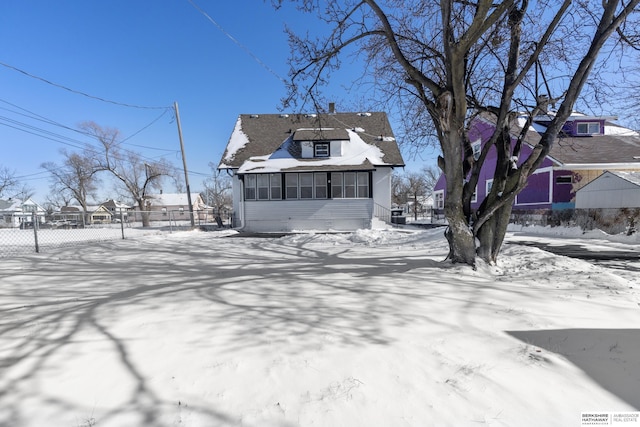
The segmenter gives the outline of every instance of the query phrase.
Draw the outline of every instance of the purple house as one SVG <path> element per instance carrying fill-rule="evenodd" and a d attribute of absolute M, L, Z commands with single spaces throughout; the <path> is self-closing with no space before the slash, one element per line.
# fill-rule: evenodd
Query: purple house
<path fill-rule="evenodd" d="M 616 117 L 598 117 L 574 113 L 566 122 L 559 138 L 542 164 L 529 178 L 527 186 L 515 199 L 513 210 L 542 212 L 575 208 L 575 198 L 577 190 L 601 175 L 605 170 L 614 171 L 640 171 L 640 134 L 610 122 Z M 471 208 L 477 208 L 488 193 L 491 188 L 496 161 L 496 152 L 493 147 L 488 154 L 481 172 Z M 478 118 L 472 123 L 469 135 L 475 154 L 479 156 L 482 146 L 490 137 L 494 131 L 494 124 L 486 118 Z M 520 158 L 525 160 L 539 140 L 551 119 L 549 115 L 535 117 L 532 127 L 527 134 Z M 444 208 L 445 187 L 445 177 L 441 175 L 434 189 L 434 208 L 440 209 Z M 525 123 L 525 117 L 518 119 L 519 126 Z M 514 136 L 511 143 L 515 143 Z"/>

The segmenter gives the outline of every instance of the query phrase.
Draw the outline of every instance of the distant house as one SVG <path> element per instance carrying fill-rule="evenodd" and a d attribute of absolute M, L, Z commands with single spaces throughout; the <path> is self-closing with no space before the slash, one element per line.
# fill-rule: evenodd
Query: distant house
<path fill-rule="evenodd" d="M 576 192 L 606 171 L 640 171 L 640 135 L 636 132 L 613 123 L 614 117 L 590 116 L 574 113 L 566 122 L 558 139 L 547 157 L 536 171 L 529 177 L 527 186 L 516 198 L 513 211 L 525 211 L 546 212 L 565 209 L 572 209 L 576 207 Z M 489 153 L 482 169 L 472 204 L 472 208 L 477 208 L 484 199 L 491 188 L 496 160 L 496 150 L 492 148 Z M 479 155 L 481 148 L 494 132 L 495 126 L 491 121 L 485 118 L 477 118 L 468 133 L 475 153 Z M 519 162 L 524 161 L 538 142 L 551 118 L 548 114 L 534 118 L 533 128 L 528 132 Z M 443 174 L 438 181 L 434 190 L 434 207 L 441 210 L 444 206 L 445 178 Z M 518 120 L 520 126 L 524 123 L 525 117 Z M 513 135 L 521 129 L 515 128 Z M 513 136 L 512 143 L 516 142 Z"/>
<path fill-rule="evenodd" d="M 576 208 L 583 209 L 640 208 L 640 172 L 618 172 L 607 171 L 577 191 L 576 198 Z"/>
<path fill-rule="evenodd" d="M 128 212 L 133 208 L 130 206 L 115 200 L 110 199 L 100 205 L 106 208 L 110 212 L 113 219 L 122 220 L 126 222 L 128 217 Z"/>
<path fill-rule="evenodd" d="M 102 205 L 88 205 L 86 208 L 86 216 L 82 207 L 79 205 L 62 206 L 59 211 L 52 214 L 53 220 L 62 221 L 72 221 L 81 224 L 98 224 L 111 223 L 113 219 L 113 215 L 107 208 Z"/>
<path fill-rule="evenodd" d="M 187 193 L 161 193 L 159 194 L 149 195 L 146 201 L 147 208 L 151 213 L 150 220 L 154 221 L 173 220 L 190 220 L 189 213 L 189 203 Z M 204 214 L 206 210 L 206 206 L 202 197 L 199 193 L 191 193 L 191 198 L 194 214 L 197 218 L 199 214 Z"/>
<path fill-rule="evenodd" d="M 393 168 L 405 166 L 386 114 L 381 112 L 365 113 L 331 113 L 325 114 L 291 114 L 239 115 L 218 168 L 233 175 L 233 199 L 234 225 L 247 231 L 266 232 L 305 230 L 352 230 L 372 227 L 377 219 L 389 220 L 391 204 L 391 173 Z"/>
<path fill-rule="evenodd" d="M 0 227 L 19 227 L 25 224 L 29 224 L 33 222 L 34 212 L 40 223 L 45 222 L 45 217 L 46 213 L 45 209 L 35 202 L 30 198 L 24 200 L 11 198 L 6 200 L 0 200 Z"/>

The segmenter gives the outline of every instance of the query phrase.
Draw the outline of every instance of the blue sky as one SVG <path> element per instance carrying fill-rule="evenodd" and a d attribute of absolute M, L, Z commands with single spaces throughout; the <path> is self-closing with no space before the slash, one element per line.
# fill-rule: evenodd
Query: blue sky
<path fill-rule="evenodd" d="M 142 107 L 169 107 L 178 102 L 191 190 L 202 190 L 202 182 L 210 172 L 209 161 L 218 164 L 239 113 L 276 113 L 286 90 L 281 78 L 287 78 L 289 49 L 284 31 L 285 22 L 299 32 L 319 26 L 315 17 L 301 14 L 291 7 L 275 11 L 269 1 L 243 0 L 224 2 L 209 0 L 192 0 L 220 26 L 214 24 L 187 0 L 109 0 L 97 1 L 3 0 L 0 4 L 0 100 L 0 165 L 16 171 L 22 182 L 36 190 L 35 200 L 44 200 L 49 191 L 48 174 L 39 166 L 46 161 L 61 162 L 60 149 L 72 150 L 90 139 L 73 131 L 83 121 L 93 121 L 104 127 L 117 128 L 127 140 L 125 146 L 150 158 L 166 157 L 177 166 L 182 166 L 177 128 L 172 109 L 134 108 L 95 99 L 73 91 L 110 101 Z M 335 100 L 338 109 L 358 92 L 345 93 L 344 86 L 358 75 L 357 64 L 345 61 L 344 69 L 324 94 Z M 406 158 L 410 170 L 417 170 L 429 161 L 411 162 Z M 111 184 L 105 182 L 102 197 L 114 196 Z"/>

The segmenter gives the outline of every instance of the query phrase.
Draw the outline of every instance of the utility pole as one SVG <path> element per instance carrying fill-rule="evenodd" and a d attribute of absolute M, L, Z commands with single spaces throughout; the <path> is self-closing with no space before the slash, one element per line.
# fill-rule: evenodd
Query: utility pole
<path fill-rule="evenodd" d="M 174 107 L 179 137 L 182 157 L 186 188 L 189 211 L 191 224 L 192 227 L 195 227 L 195 223 L 189 182 L 188 173 L 185 154 L 182 133 L 179 113 L 178 106 L 177 102 L 174 102 Z"/>

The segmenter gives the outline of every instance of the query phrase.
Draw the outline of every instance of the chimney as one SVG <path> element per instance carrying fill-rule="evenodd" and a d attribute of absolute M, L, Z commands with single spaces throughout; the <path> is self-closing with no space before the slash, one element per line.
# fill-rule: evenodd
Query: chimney
<path fill-rule="evenodd" d="M 335 104 L 334 102 L 330 102 L 329 105 L 329 114 L 335 114 Z"/>

